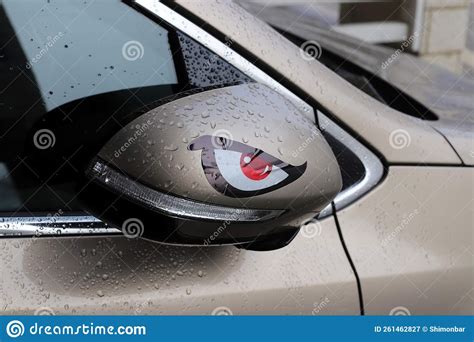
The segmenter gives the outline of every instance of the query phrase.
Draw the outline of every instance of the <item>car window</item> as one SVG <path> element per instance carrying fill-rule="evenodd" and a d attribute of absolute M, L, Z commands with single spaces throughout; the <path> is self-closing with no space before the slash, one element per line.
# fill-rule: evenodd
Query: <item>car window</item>
<path fill-rule="evenodd" d="M 392 108 L 405 114 L 423 120 L 434 121 L 438 119 L 436 114 L 408 94 L 376 75 L 363 69 L 344 57 L 330 51 L 330 49 L 325 48 L 323 53 L 318 57 L 318 61 L 320 62 L 350 83 L 368 95 Z M 281 29 L 275 28 L 282 34 L 296 45 L 301 47 L 305 40 Z"/>
<path fill-rule="evenodd" d="M 226 62 L 187 36 L 149 18 L 122 1 L 97 0 L 92 2 L 74 0 L 61 2 L 39 1 L 20 2 L 13 0 L 4 0 L 0 5 L 0 145 L 0 212 L 43 212 L 59 210 L 70 211 L 81 210 L 76 200 L 77 181 L 82 175 L 84 165 L 113 134 L 151 104 L 183 92 L 198 91 L 211 87 L 252 81 Z"/>

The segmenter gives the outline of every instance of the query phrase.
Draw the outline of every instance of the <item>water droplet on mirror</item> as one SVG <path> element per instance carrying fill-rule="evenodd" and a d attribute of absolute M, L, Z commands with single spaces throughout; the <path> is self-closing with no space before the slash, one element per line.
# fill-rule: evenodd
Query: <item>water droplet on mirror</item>
<path fill-rule="evenodd" d="M 171 151 L 177 151 L 178 149 L 178 147 L 172 144 L 170 145 L 166 145 L 164 146 L 164 150 Z"/>

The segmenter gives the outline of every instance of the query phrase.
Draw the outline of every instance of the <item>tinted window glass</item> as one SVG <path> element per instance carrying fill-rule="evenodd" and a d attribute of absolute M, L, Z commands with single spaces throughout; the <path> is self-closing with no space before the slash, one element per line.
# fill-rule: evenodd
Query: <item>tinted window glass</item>
<path fill-rule="evenodd" d="M 181 45 L 188 76 L 190 84 L 200 87 L 214 86 L 219 84 L 243 82 L 250 82 L 251 80 L 235 68 L 216 56 L 216 55 L 192 39 L 182 34 L 178 33 L 180 45 Z"/>
<path fill-rule="evenodd" d="M 324 49 L 324 53 L 319 56 L 318 61 L 322 63 L 343 78 L 370 96 L 398 111 L 403 113 L 420 119 L 433 121 L 438 119 L 436 115 L 421 103 L 416 100 L 404 92 L 383 79 L 367 71 L 341 56 L 331 52 L 329 49 Z M 277 30 L 299 47 L 304 43 L 304 40 L 288 32 L 278 29 Z"/>

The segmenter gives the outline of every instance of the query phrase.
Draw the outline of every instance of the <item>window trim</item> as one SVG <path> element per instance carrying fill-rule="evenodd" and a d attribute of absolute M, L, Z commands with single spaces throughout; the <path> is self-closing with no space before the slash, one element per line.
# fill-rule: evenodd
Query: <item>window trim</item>
<path fill-rule="evenodd" d="M 339 193 L 333 201 L 336 210 L 340 210 L 346 207 L 364 195 L 377 185 L 382 178 L 384 173 L 384 168 L 382 163 L 378 157 L 356 139 L 346 132 L 328 117 L 318 110 L 317 113 L 321 130 L 325 131 L 339 141 L 356 155 L 363 164 L 365 172 L 364 177 L 358 182 Z M 319 213 L 318 219 L 325 218 L 333 213 L 333 209 L 331 203 Z"/>
<path fill-rule="evenodd" d="M 151 0 L 136 0 L 132 2 L 161 20 L 185 34 L 207 48 L 243 73 L 257 82 L 264 84 L 286 97 L 308 116 L 315 123 L 315 118 L 313 108 L 300 98 L 239 54 L 230 48 L 231 41 L 224 43 L 219 40 L 192 22 L 159 1 Z"/>
<path fill-rule="evenodd" d="M 103 235 L 109 235 L 122 233 L 117 229 L 109 227 L 104 223 L 98 219 L 92 216 L 86 215 L 51 216 L 51 213 L 44 216 L 34 216 L 30 217 L 26 216 L 0 217 L 0 237 L 12 237 L 16 238 L 21 237 L 60 236 Z M 65 225 L 74 225 L 74 227 L 68 228 L 64 228 Z"/>

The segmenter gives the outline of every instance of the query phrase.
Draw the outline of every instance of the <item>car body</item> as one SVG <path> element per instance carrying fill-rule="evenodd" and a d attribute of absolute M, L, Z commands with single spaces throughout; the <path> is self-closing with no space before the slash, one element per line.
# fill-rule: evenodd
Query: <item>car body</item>
<path fill-rule="evenodd" d="M 139 0 L 134 2 L 49 4 L 23 6 L 3 0 L 2 17 L 9 19 L 14 38 L 2 27 L 2 62 L 13 75 L 3 74 L 2 99 L 9 111 L 2 123 L 2 160 L 7 160 L 1 188 L 8 200 L 3 206 L 1 303 L 3 313 L 10 314 L 283 314 L 357 315 L 362 314 L 472 314 L 473 264 L 472 252 L 473 210 L 472 132 L 464 125 L 465 117 L 472 121 L 472 113 L 459 109 L 459 119 L 446 120 L 437 106 L 424 105 L 444 119 L 431 122 L 397 110 L 359 90 L 236 3 L 220 2 Z M 102 128 L 111 135 L 130 121 L 126 113 L 163 97 L 181 92 L 180 71 L 199 67 L 198 55 L 207 55 L 206 74 L 188 72 L 188 82 L 209 86 L 211 69 L 217 70 L 216 82 L 224 86 L 235 81 L 236 74 L 263 84 L 288 99 L 319 127 L 339 162 L 343 185 L 342 190 L 311 224 L 303 227 L 290 243 L 281 249 L 258 251 L 225 247 L 163 245 L 145 239 L 130 239 L 92 217 L 77 211 L 75 191 L 67 185 L 90 145 L 93 154 L 103 146 Z M 25 141 L 39 131 L 53 127 L 54 134 L 48 145 L 59 149 L 55 159 L 45 150 Z M 181 64 L 172 66 L 173 48 L 153 49 L 154 43 L 162 47 L 177 37 L 183 57 Z M 34 50 L 43 51 L 36 39 L 55 44 L 36 58 Z M 29 68 L 14 64 L 26 53 Z M 62 77 L 76 79 L 74 84 L 66 83 Z M 97 78 L 85 78 L 90 70 Z M 26 149 L 28 158 L 17 154 Z M 32 113 L 41 101 L 43 108 Z M 21 189 L 19 197 L 12 183 Z"/>

